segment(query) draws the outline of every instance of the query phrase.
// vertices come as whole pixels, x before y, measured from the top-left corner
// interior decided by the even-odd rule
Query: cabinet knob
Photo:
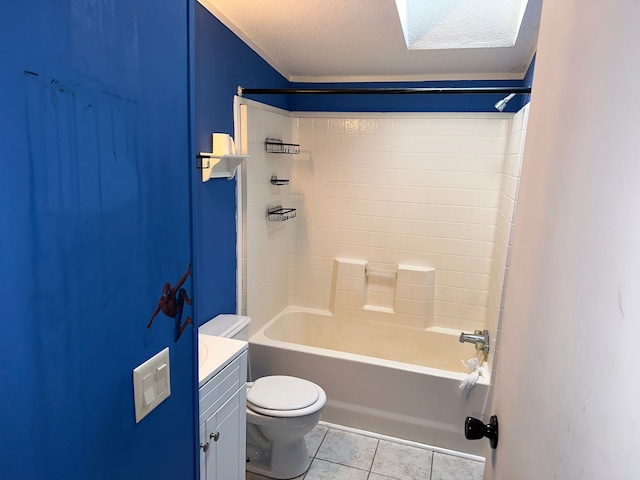
[[[205,453],[207,452],[210,446],[210,443],[208,442],[204,444],[200,443],[200,447],[202,448]]]
[[[217,442],[219,440],[220,434],[219,432],[214,433],[216,434],[212,433],[211,433],[209,438],[212,439],[213,439],[214,442]]]

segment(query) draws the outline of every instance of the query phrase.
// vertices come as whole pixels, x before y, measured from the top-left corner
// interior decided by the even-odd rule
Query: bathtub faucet
[[[464,332],[460,334],[459,341],[461,343],[474,343],[476,350],[480,351],[484,351],[485,355],[489,353],[489,334],[487,330],[475,330],[473,334],[464,333]]]

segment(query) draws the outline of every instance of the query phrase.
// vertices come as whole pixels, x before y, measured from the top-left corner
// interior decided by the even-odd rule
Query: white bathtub
[[[358,320],[337,318],[324,311],[289,307],[250,337],[250,371],[253,378],[276,374],[295,375],[312,381],[325,388],[328,398],[322,417],[324,421],[414,441],[441,448],[483,456],[486,441],[469,441],[464,438],[463,427],[465,417],[469,415],[481,418],[488,405],[489,379],[482,378],[466,398],[461,395],[458,387],[467,374],[461,362],[476,355],[472,345],[458,343],[458,333],[440,329],[418,329]]]

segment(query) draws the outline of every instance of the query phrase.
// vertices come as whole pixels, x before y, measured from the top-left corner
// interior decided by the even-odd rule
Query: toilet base
[[[298,477],[304,474],[309,468],[311,461],[308,455],[304,439],[292,443],[272,445],[271,455],[255,460],[251,460],[246,463],[246,471],[279,480],[286,480]]]

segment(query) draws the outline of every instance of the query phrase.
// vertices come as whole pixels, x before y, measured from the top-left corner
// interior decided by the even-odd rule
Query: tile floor
[[[400,440],[386,439],[370,436],[363,432],[356,433],[347,429],[342,430],[339,426],[319,424],[307,437],[307,447],[309,455],[313,460],[307,473],[295,480],[483,480],[484,462],[433,451],[425,447],[408,445]],[[262,480],[266,478],[247,472],[246,480]]]

